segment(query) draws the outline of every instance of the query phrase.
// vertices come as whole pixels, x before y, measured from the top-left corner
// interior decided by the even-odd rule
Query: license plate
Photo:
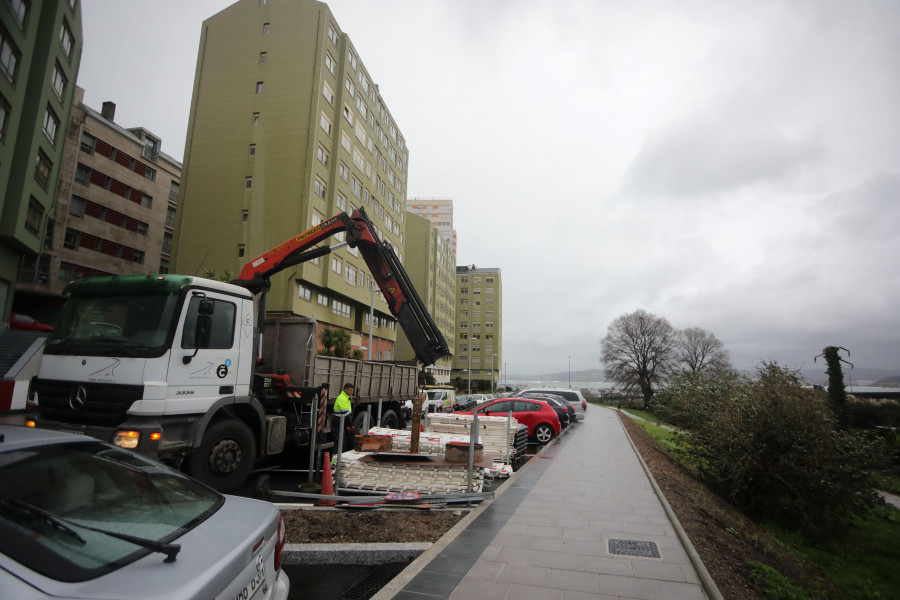
[[[254,576],[243,588],[243,589],[234,596],[234,600],[251,600],[259,590],[266,587],[265,570],[261,556],[257,556],[256,561],[256,572]]]

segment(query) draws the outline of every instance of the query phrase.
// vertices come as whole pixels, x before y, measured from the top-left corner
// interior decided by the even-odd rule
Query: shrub
[[[735,371],[725,369],[703,372],[682,371],[673,376],[665,388],[653,396],[650,409],[663,420],[673,425],[689,429],[694,429],[708,422],[716,414],[731,395],[741,379]]]
[[[845,528],[855,511],[876,502],[869,472],[880,455],[878,440],[854,432],[839,431],[824,392],[803,388],[801,376],[772,363],[762,365],[757,380],[730,380],[731,384],[722,386],[725,395],[712,399],[712,383],[701,380],[697,392],[711,399],[695,402],[701,415],[688,417],[695,426],[686,452],[699,469],[702,477],[733,503],[750,514],[813,534],[834,533]]]

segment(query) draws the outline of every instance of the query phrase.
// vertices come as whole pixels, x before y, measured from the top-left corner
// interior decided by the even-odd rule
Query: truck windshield
[[[73,354],[103,356],[113,354],[138,357],[159,356],[164,352],[179,296],[169,293],[153,294],[144,292],[112,294],[101,297],[93,295],[74,295],[69,297],[59,321],[45,348],[45,354]]]

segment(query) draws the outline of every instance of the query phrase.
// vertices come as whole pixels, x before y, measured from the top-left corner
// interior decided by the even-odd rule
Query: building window
[[[328,30],[328,37],[335,46],[336,48],[339,43],[337,34],[334,28],[329,23]]]
[[[315,194],[325,199],[326,191],[326,184],[321,179],[317,178],[314,181],[314,190]]]
[[[345,282],[354,287],[356,284],[357,269],[348,264],[349,265],[345,265]]]
[[[20,57],[19,52],[15,47],[2,29],[0,29],[0,67],[3,71],[11,83],[15,83],[17,71],[17,67]]]
[[[73,195],[71,198],[68,209],[68,214],[79,217],[83,217],[85,213],[85,209],[87,201],[83,198],[78,196]]]
[[[355,85],[352,80],[352,78],[348,75],[345,82],[345,87],[349,93],[350,96],[353,97],[355,96]]]
[[[246,177],[245,180],[245,189],[251,189],[252,187],[252,177]]]
[[[333,92],[327,82],[323,82],[323,96],[329,103],[333,105],[334,96]]]
[[[346,200],[342,194],[337,193],[336,198],[336,204],[337,208],[341,211],[346,211],[346,207],[347,205]]]
[[[180,185],[179,182],[172,180],[170,183],[169,201],[172,202],[177,203],[180,189]]]
[[[50,175],[52,168],[52,163],[43,151],[39,149],[37,154],[34,175],[35,179],[44,190],[47,190],[49,185]]]
[[[298,298],[303,300],[307,300],[307,301],[311,299],[311,290],[303,285],[298,285]]]
[[[346,132],[342,132],[342,138],[341,142],[342,146],[348,153],[352,153],[352,143],[349,137]]]
[[[67,81],[59,65],[55,63],[51,78],[51,85],[58,99],[62,102],[67,82]]]
[[[86,132],[84,132],[81,139],[80,146],[81,151],[89,154],[93,154],[95,150],[96,144],[96,138],[92,135]]]
[[[160,150],[161,142],[157,139],[149,136],[148,135],[144,141],[144,147],[142,152],[142,156],[156,163]],[[155,180],[155,170],[154,173],[154,177],[150,181]]]
[[[176,215],[176,208],[169,206],[167,209],[167,213],[165,225],[168,228],[174,228]]]
[[[265,52],[260,52],[259,57],[259,63],[261,64],[265,64],[266,62],[267,57],[267,53]]]
[[[52,144],[55,145],[55,138],[59,125],[59,120],[58,118],[50,106],[47,106],[44,117],[43,126],[43,131]]]
[[[91,168],[81,163],[78,163],[74,179],[75,182],[84,185],[89,185],[92,172]]]
[[[31,197],[29,203],[26,216],[25,224],[25,229],[38,237],[41,225],[41,221],[44,213],[44,207],[33,197]]]
[[[167,259],[161,259],[160,263],[159,272],[161,274],[165,274],[169,273],[170,266],[169,265],[169,260]]]
[[[6,99],[0,93],[0,141],[5,140],[11,108]]]
[[[259,122],[260,117],[260,113],[259,112],[255,112],[252,116],[252,125],[256,126]]]
[[[327,51],[325,54],[325,65],[329,72],[333,75],[335,75],[335,71],[336,67],[334,60],[331,56]]]
[[[149,225],[144,222],[138,221],[136,225],[136,232],[140,235],[147,236],[149,231]],[[170,240],[171,238],[171,234],[166,234]]]
[[[8,3],[13,14],[20,29],[24,30],[28,12],[30,7],[30,3],[29,0],[9,0]]]
[[[327,167],[329,154],[327,150],[320,144],[317,148],[317,158],[323,165]]]
[[[59,35],[59,41],[67,60],[71,61],[72,50],[73,46],[73,37],[70,29],[65,21],[62,22]]]
[[[245,253],[245,247],[243,244],[239,244],[241,245],[238,245],[238,253],[237,253],[239,258],[244,257]]]
[[[343,108],[343,114],[350,124],[353,124],[353,113],[351,107],[347,104],[345,104]]]
[[[256,84],[256,94],[261,94],[263,90],[263,82],[259,80]]]
[[[323,130],[329,135],[331,134],[332,124],[330,120],[323,111],[320,117],[320,125]]]
[[[81,232],[77,230],[71,228],[67,228],[65,233],[63,247],[66,249],[77,250],[80,244],[80,240]]]
[[[321,293],[317,293],[317,303],[322,306],[328,306],[328,300],[327,296]]]
[[[145,167],[145,172],[144,174],[145,178],[151,181],[155,181],[156,177],[156,170],[148,166]]]
[[[254,157],[256,152],[256,145],[254,144],[250,144],[249,147],[249,157]]]
[[[332,257],[332,262],[331,266],[333,271],[338,274],[342,274],[343,270],[343,264],[341,259],[337,257]]]
[[[66,262],[61,262],[58,275],[58,280],[63,282],[67,282],[73,280],[75,276],[75,267],[73,264]]]
[[[358,65],[358,61],[357,58],[352,50],[348,49],[348,61],[353,69],[356,69]]]
[[[141,202],[141,206],[148,209],[152,207],[152,197],[144,193],[145,194],[142,194]]]
[[[351,314],[351,309],[350,305],[339,301],[335,299],[332,302],[332,312],[337,315],[347,318],[350,318]]]
[[[132,258],[132,262],[139,264],[144,264],[144,260],[145,254],[143,251],[137,250],[133,250]]]
[[[349,176],[349,170],[342,160],[339,164],[338,173],[339,177],[346,182]]]
[[[270,31],[270,23],[264,23],[263,25],[262,34],[264,35],[268,35]]]

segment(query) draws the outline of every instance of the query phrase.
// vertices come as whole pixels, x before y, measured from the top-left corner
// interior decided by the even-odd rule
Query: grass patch
[[[774,600],[810,600],[810,596],[790,578],[783,575],[773,567],[757,561],[751,561],[747,563],[754,578],[761,582],[765,590],[766,596]]]
[[[629,408],[621,410],[642,418],[653,423],[660,423],[659,418],[654,414],[649,411]]]
[[[897,597],[897,592],[900,588],[900,543],[900,510],[890,507],[879,507],[855,519],[852,529],[846,538],[817,546],[811,546],[794,533],[777,530],[772,530],[773,535],[800,557],[823,568],[835,586],[841,590],[844,598],[866,600],[884,600]]]
[[[635,420],[634,423],[645,431],[653,438],[659,442],[665,449],[674,456],[680,455],[682,449],[682,445],[684,438],[675,432],[664,428],[654,424]]]
[[[900,475],[895,471],[889,473],[887,472],[876,475],[876,482],[877,488],[883,491],[891,493],[895,495],[900,495]]]

